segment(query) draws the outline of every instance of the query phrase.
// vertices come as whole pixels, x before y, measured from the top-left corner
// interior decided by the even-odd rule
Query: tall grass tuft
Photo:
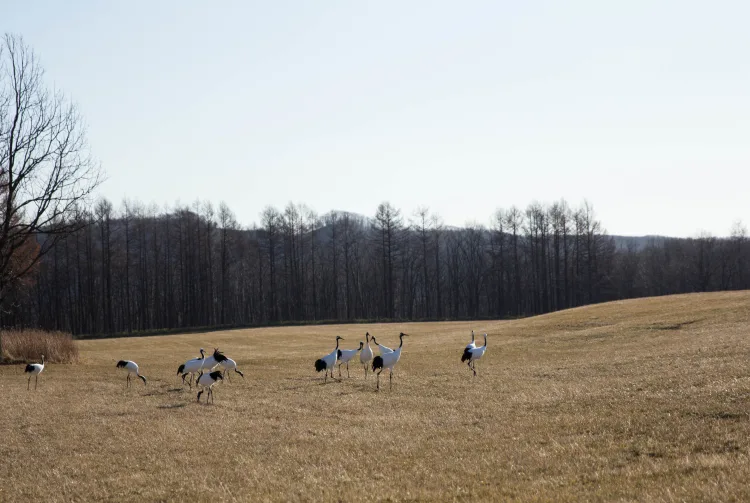
[[[23,329],[19,330],[4,330],[0,331],[3,361],[7,363],[38,362],[41,355],[45,354],[45,360],[54,363],[73,363],[78,361],[78,349],[70,333],[52,332],[30,329]]]

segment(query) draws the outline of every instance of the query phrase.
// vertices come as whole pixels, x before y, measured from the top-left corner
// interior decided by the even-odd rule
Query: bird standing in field
[[[346,350],[338,349],[338,355],[339,364],[338,362],[339,375],[340,379],[342,377],[341,372],[341,365],[346,364],[347,372],[347,377],[350,378],[349,371],[349,362],[358,352],[362,350],[364,343],[360,340],[360,345],[358,349]]]
[[[381,353],[381,355],[373,358],[372,369],[374,373],[378,368],[379,370],[377,373],[377,388],[379,391],[379,377],[385,367],[389,369],[389,389],[392,389],[392,383],[393,369],[396,363],[399,361],[403,344],[403,337],[409,335],[402,332],[399,334],[400,344],[396,350],[389,352]]]
[[[198,392],[197,396],[197,400],[199,403],[201,394],[208,389],[207,396],[207,404],[210,397],[212,404],[214,400],[212,387],[218,381],[223,379],[222,372],[220,371],[215,371],[205,374],[201,371],[196,381],[196,386],[199,386],[203,388]]]
[[[473,375],[476,376],[477,374],[475,367],[475,362],[479,359],[485,354],[487,347],[487,335],[485,332],[484,337],[484,344],[483,346],[471,348],[467,346],[462,356],[461,361],[466,362],[469,367],[473,372]]]
[[[182,375],[183,386],[185,382],[185,378],[189,373],[190,375],[189,387],[192,388],[192,383],[194,374],[198,373],[203,367],[206,359],[204,349],[200,348],[201,357],[192,359],[187,361],[183,364],[179,366],[177,371],[177,375]]]
[[[37,389],[38,379],[38,375],[43,371],[45,366],[44,360],[44,356],[42,353],[41,358],[41,363],[35,363],[27,364],[24,372],[30,374],[28,380],[27,386],[27,390],[31,389],[30,388],[30,382],[31,376],[35,376],[35,390]]]
[[[135,362],[126,360],[121,360],[117,363],[116,368],[121,369],[125,369],[127,372],[127,377],[126,381],[127,383],[126,387],[130,387],[130,378],[131,374],[134,374],[143,381],[144,385],[146,385],[146,378],[139,374],[139,367]]]
[[[318,372],[325,370],[326,372],[324,382],[327,382],[328,373],[330,372],[332,379],[333,377],[333,370],[337,361],[338,357],[339,341],[344,339],[338,335],[336,338],[336,346],[334,350],[330,353],[320,359],[316,360],[315,365],[315,370]]]
[[[476,348],[475,335],[472,329],[471,334],[472,338],[470,343],[466,345],[461,361],[466,362],[470,369],[472,368],[472,363],[470,359],[470,351]]]
[[[367,372],[369,364],[373,357],[373,352],[370,346],[370,336],[369,332],[366,332],[366,340],[364,348],[360,351],[360,362],[364,365],[365,378],[367,378]]]
[[[223,369],[223,376],[230,380],[227,371],[232,370],[240,375],[244,380],[244,374],[237,368],[237,364],[232,358],[225,357],[219,364]]]

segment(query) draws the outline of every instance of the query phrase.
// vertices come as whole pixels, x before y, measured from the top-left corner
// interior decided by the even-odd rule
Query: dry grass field
[[[76,365],[49,365],[40,377],[39,391],[27,392],[22,365],[0,367],[2,441],[0,445],[0,501],[468,501],[491,500],[550,501],[750,501],[750,292],[687,295],[610,303],[514,321],[292,327],[79,342],[80,358]],[[332,350],[335,334],[344,336],[344,348],[356,347],[367,329],[385,345],[396,346],[399,330],[409,333],[391,392],[386,385],[378,394],[372,376],[365,382],[361,366],[351,365],[352,378],[326,384],[313,368],[314,360]],[[246,377],[217,385],[214,405],[196,404],[194,392],[177,384],[177,365],[216,345],[238,362]],[[489,333],[489,346],[475,379],[459,358],[472,330]],[[117,359],[137,360],[150,383],[125,388],[125,374],[115,369]]]

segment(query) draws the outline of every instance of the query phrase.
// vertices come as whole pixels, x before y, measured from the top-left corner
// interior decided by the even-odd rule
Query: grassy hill
[[[0,418],[4,431],[0,455],[0,471],[6,475],[0,490],[1,501],[90,499],[119,501],[168,500],[228,501],[295,500],[556,500],[748,500],[750,417],[750,291],[685,295],[607,303],[515,321],[285,327],[153,337],[79,341],[80,363],[48,366],[40,377],[40,390],[27,392],[22,366],[0,367],[0,391],[5,399]],[[376,392],[373,376],[364,381],[362,366],[350,365],[351,378],[324,385],[312,362],[333,349],[335,334],[345,337],[344,348],[356,347],[367,329],[386,345],[396,347],[398,330],[409,333],[392,388]],[[245,375],[215,388],[215,405],[195,404],[195,392],[179,385],[174,374],[179,364],[216,345],[238,362]],[[489,346],[475,379],[459,359],[471,331],[489,334]],[[137,360],[150,383],[125,389],[125,376],[114,368],[118,359]]]

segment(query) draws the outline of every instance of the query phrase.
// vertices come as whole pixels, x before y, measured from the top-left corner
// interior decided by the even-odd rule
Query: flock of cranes
[[[361,341],[358,349],[345,350],[339,348],[339,340],[345,340],[341,336],[336,336],[336,346],[332,352],[315,361],[315,368],[316,372],[326,371],[324,382],[327,382],[329,372],[332,379],[334,368],[338,362],[339,372],[339,378],[341,378],[341,365],[346,364],[347,370],[347,377],[349,377],[349,363],[358,352],[360,353],[360,362],[364,365],[365,379],[367,378],[368,367],[371,361],[371,367],[373,372],[377,371],[377,389],[380,389],[379,376],[385,369],[389,369],[389,389],[392,389],[393,369],[400,359],[403,342],[403,338],[409,335],[401,332],[399,336],[400,343],[397,349],[392,349],[377,342],[376,338],[367,332],[365,342]],[[485,354],[487,347],[487,333],[484,334],[484,346],[476,346],[474,330],[472,333],[472,340],[465,348],[461,358],[461,362],[466,362],[476,377],[475,362]],[[370,343],[370,339],[379,349],[380,355],[374,356]]]
[[[380,374],[387,368],[389,372],[389,389],[392,389],[392,382],[394,367],[400,360],[404,339],[408,334],[401,332],[399,336],[399,346],[395,350],[378,343],[375,337],[366,332],[364,341],[360,341],[358,349],[339,349],[339,342],[344,338],[336,336],[336,345],[333,351],[315,361],[314,366],[317,372],[325,371],[324,384],[329,376],[334,379],[334,368],[338,365],[339,379],[342,378],[341,366],[345,364],[349,378],[349,364],[359,352],[359,361],[364,367],[364,374],[366,380],[369,366],[377,376],[377,390],[380,390]],[[244,374],[238,368],[236,362],[215,348],[213,354],[207,357],[204,349],[200,348],[200,357],[188,360],[178,367],[177,375],[182,377],[183,386],[189,376],[187,383],[191,389],[195,378],[196,388],[199,388],[196,401],[200,402],[201,395],[206,391],[206,403],[213,400],[213,386],[226,377],[229,378],[228,372],[233,371],[244,378]],[[477,346],[473,329],[471,342],[465,347],[460,361],[466,363],[475,377],[477,374],[475,364],[487,351],[487,333],[484,334],[484,345]],[[140,374],[139,366],[133,360],[119,360],[115,367],[127,371],[126,386],[130,388],[132,375],[142,380],[144,387],[147,383],[146,377]],[[45,370],[44,355],[41,355],[41,363],[31,363],[25,366],[25,373],[29,374],[27,389],[29,391],[31,377],[35,376],[35,391],[38,384],[38,376]],[[370,345],[370,341],[378,347],[380,354],[375,356]]]

